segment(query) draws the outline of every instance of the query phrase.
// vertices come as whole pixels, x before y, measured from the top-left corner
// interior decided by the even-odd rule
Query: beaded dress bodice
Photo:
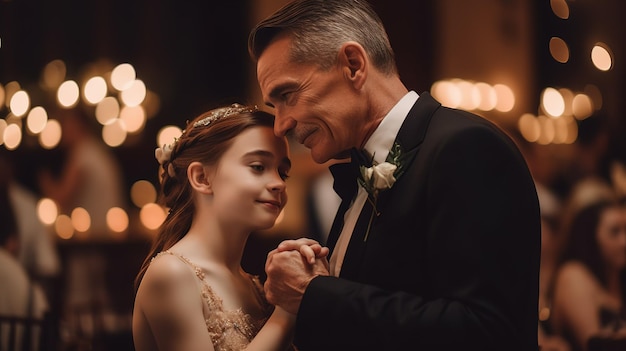
[[[222,299],[218,297],[205,279],[205,274],[201,269],[184,256],[168,251],[163,251],[156,255],[154,259],[164,254],[169,254],[177,257],[194,271],[195,275],[198,279],[201,291],[201,296],[204,303],[204,313],[206,325],[216,351],[228,351],[241,350],[247,346],[265,323],[271,313],[273,308],[266,300],[264,295],[263,288],[257,276],[249,275],[249,276],[257,290],[258,296],[263,303],[263,307],[266,312],[264,318],[256,320],[248,314],[243,312],[241,308],[234,310],[224,310]]]

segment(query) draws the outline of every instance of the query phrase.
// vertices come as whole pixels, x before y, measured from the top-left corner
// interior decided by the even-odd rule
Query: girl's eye
[[[283,172],[279,172],[279,174],[282,180],[285,181],[288,179],[289,179],[289,175],[287,173]]]
[[[260,172],[264,171],[265,167],[262,165],[257,164],[249,166],[255,171]]]

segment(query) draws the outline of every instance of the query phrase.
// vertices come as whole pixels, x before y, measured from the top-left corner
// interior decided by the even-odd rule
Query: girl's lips
[[[258,201],[266,205],[277,209],[278,210],[282,209],[281,204],[279,201],[273,201],[269,200],[271,201]]]

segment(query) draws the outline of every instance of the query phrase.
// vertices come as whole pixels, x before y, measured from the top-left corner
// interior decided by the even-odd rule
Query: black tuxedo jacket
[[[406,170],[391,188],[380,193],[377,205],[380,215],[375,218],[366,242],[363,222],[370,218],[360,218],[347,250],[340,277],[316,277],[309,284],[298,312],[295,343],[302,350],[537,350],[538,300],[538,283],[540,252],[540,222],[538,202],[534,184],[524,159],[511,139],[496,126],[483,118],[463,111],[443,107],[427,93],[423,93],[409,113],[396,139],[409,158]],[[330,232],[328,245],[333,246],[339,232]]]

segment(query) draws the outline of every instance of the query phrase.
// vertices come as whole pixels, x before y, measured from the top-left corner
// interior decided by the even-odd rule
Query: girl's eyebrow
[[[258,149],[260,150],[255,150],[248,152],[244,155],[244,157],[249,156],[253,156],[255,155],[268,158],[273,158],[274,154],[266,150]],[[292,165],[291,161],[288,157],[284,157],[281,161],[281,162],[286,164],[289,167],[293,166]]]

